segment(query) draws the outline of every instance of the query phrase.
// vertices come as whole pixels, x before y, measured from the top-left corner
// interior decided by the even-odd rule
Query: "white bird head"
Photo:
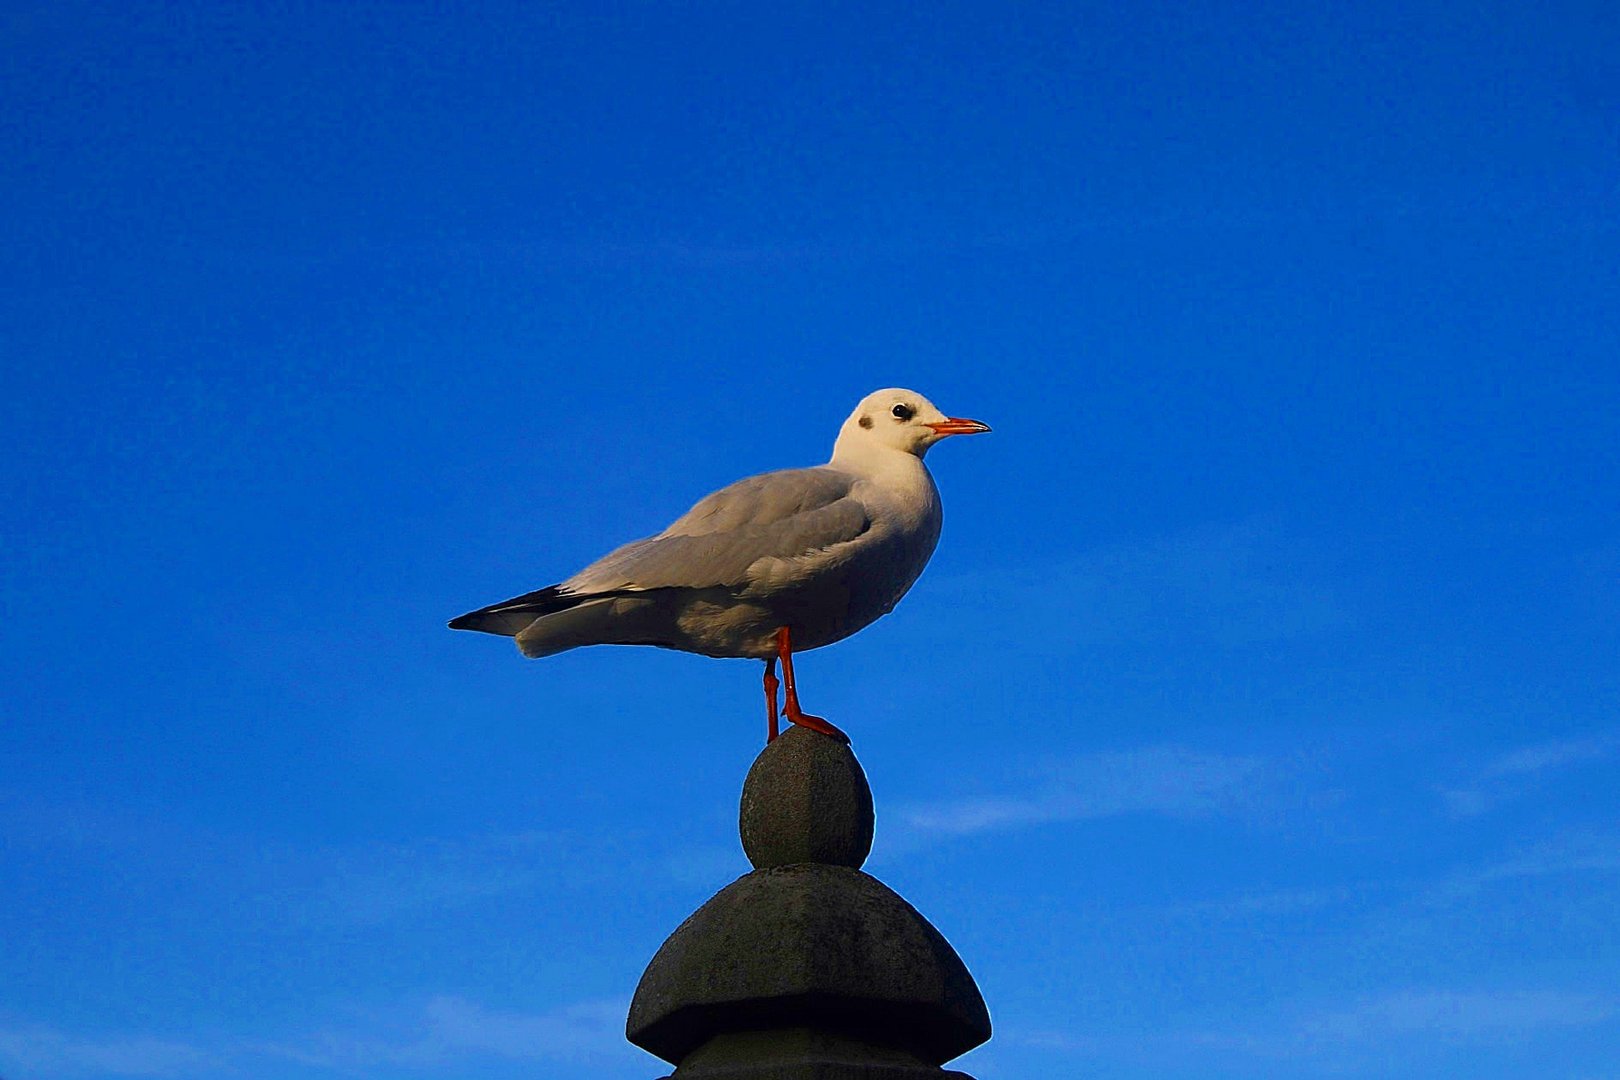
[[[891,388],[877,391],[864,398],[843,424],[834,448],[833,461],[856,459],[887,450],[908,453],[921,459],[930,447],[948,436],[989,432],[989,426],[979,421],[947,416],[920,394],[907,389]]]

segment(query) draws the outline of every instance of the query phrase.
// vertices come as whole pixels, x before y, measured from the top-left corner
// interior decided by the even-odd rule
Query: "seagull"
[[[920,575],[935,548],[942,526],[941,501],[923,458],[929,449],[944,438],[990,431],[981,421],[947,416],[914,390],[883,389],[866,396],[843,423],[827,465],[770,472],[743,479],[705,497],[661,533],[618,548],[566,580],[459,616],[448,627],[513,637],[524,657],[536,658],[597,644],[650,645],[716,657],[763,659],[768,743],[779,734],[777,687],[786,687],[782,710],[788,721],[847,743],[849,739],[835,725],[801,710],[793,670],[792,654],[839,642],[891,611]],[[775,677],[779,659],[784,681]]]

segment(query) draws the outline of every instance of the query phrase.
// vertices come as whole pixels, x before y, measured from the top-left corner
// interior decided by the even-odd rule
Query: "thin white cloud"
[[[1124,752],[1088,755],[1054,768],[1016,794],[915,804],[899,810],[901,821],[920,833],[961,835],[1065,821],[1076,821],[1132,814],[1201,815],[1242,804],[1263,772],[1260,759],[1203,752],[1167,745]]]
[[[740,851],[696,846],[665,830],[633,832],[576,829],[536,830],[339,845],[294,845],[264,840],[256,835],[207,832],[160,820],[142,820],[81,804],[42,800],[0,787],[0,834],[22,846],[42,848],[94,874],[116,865],[121,876],[137,867],[153,879],[201,870],[214,898],[207,915],[231,921],[240,933],[257,934],[332,927],[387,927],[439,913],[467,909],[499,897],[598,885],[628,861],[652,860],[665,869],[665,880],[684,885],[705,882],[700,873],[734,876],[742,862]],[[554,870],[560,864],[573,868],[563,881]]]
[[[716,888],[751,869],[739,844],[734,842],[727,844],[694,844],[658,857],[655,861],[670,881],[687,888]]]
[[[1274,916],[1290,916],[1350,902],[1375,890],[1376,886],[1362,884],[1328,888],[1309,888],[1283,889],[1241,895],[1228,898],[1200,901],[1179,905],[1172,911],[1217,919]]]
[[[1251,521],[1233,525],[1205,527],[1165,537],[1101,548],[1057,563],[998,567],[934,579],[911,610],[922,614],[927,607],[986,613],[987,617],[974,625],[977,638],[996,632],[1016,636],[1017,648],[1199,643],[1232,646],[1289,639],[1337,628],[1348,620],[1342,585],[1329,554],[1287,536],[1268,522]],[[1009,622],[988,619],[997,610],[1015,610],[1018,618]],[[955,626],[954,620],[918,618],[919,625]],[[1041,625],[1043,633],[1031,641],[1028,626]]]
[[[532,890],[548,879],[549,866],[584,846],[579,839],[559,834],[524,833],[447,839],[424,838],[406,843],[360,845],[344,848],[278,849],[222,858],[221,864],[245,894],[238,919],[251,927],[272,929],[292,924],[308,927],[347,926],[385,926],[433,912],[459,909],[494,897]]]
[[[1492,796],[1477,788],[1450,788],[1439,791],[1446,810],[1451,816],[1457,818],[1474,817],[1486,813],[1495,805],[1496,801]]]
[[[493,898],[562,888],[555,868],[561,864],[571,868],[565,885],[576,888],[613,879],[615,867],[642,860],[659,868],[662,879],[685,886],[730,879],[748,868],[738,847],[683,843],[681,838],[638,834],[569,833],[536,831],[445,839],[422,839],[400,844],[372,845],[329,851],[285,852],[254,876],[266,884],[258,898],[258,915],[271,920],[297,919],[312,925],[388,925],[423,913],[465,908]]]
[[[186,1042],[145,1036],[92,1039],[74,1037],[42,1024],[0,1028],[0,1063],[29,1077],[194,1077],[217,1069],[223,1063],[217,1055]]]
[[[1590,738],[1549,742],[1521,748],[1506,754],[1487,764],[1480,773],[1482,779],[1487,779],[1538,774],[1545,771],[1608,758],[1620,750],[1620,736],[1604,735]]]
[[[1441,789],[1440,794],[1449,812],[1455,817],[1472,817],[1485,813],[1506,800],[1523,795],[1545,781],[1548,774],[1611,759],[1620,754],[1620,734],[1605,733],[1588,737],[1545,742],[1518,748],[1500,755],[1478,768],[1463,784]]]
[[[614,1000],[586,1001],[539,1013],[495,1009],[455,996],[436,996],[412,1012],[366,1024],[331,1029],[276,1043],[255,1044],[255,1051],[338,1072],[363,1072],[381,1067],[433,1069],[480,1056],[522,1061],[584,1063],[634,1059],[638,1054],[624,1041],[625,1002]]]
[[[1223,1026],[1220,1030],[1188,1033],[1166,1040],[1215,1052],[1310,1065],[1325,1071],[1367,1072],[1376,1067],[1379,1076],[1393,1062],[1410,1066],[1412,1055],[1443,1049],[1487,1052],[1489,1046],[1520,1043],[1535,1036],[1610,1023],[1620,1012],[1620,1003],[1610,996],[1557,989],[1501,989],[1407,988],[1367,996],[1342,1006],[1297,1009],[1250,1026]]]
[[[1113,1050],[1113,1039],[1109,1037],[1072,1033],[1054,1029],[1037,1028],[1023,1029],[1015,1028],[1009,1031],[998,1031],[996,1036],[1002,1043],[1070,1054],[1095,1054]]]
[[[1128,1062],[1140,1069],[1184,1074],[1189,1063],[1196,1062],[1201,1072],[1241,1069],[1243,1075],[1271,1075],[1274,1068],[1286,1062],[1289,1075],[1410,1075],[1419,1056],[1436,1050],[1485,1054],[1494,1046],[1521,1044],[1534,1037],[1610,1024],[1620,1017],[1620,1000],[1608,995],[1557,988],[1508,988],[1404,987],[1361,996],[1344,1003],[1304,1001],[1269,1006],[1254,1014],[1227,1017],[1213,1024],[1136,1031],[1069,1029],[1060,1024],[1021,1028],[1011,1025],[997,1036],[1004,1043],[1096,1060]]]
[[[1430,890],[1426,897],[1429,903],[1445,904],[1471,897],[1485,887],[1512,881],[1571,874],[1599,874],[1620,872],[1620,836],[1593,832],[1573,832],[1523,850],[1491,863],[1455,873]]]
[[[561,1058],[573,1060],[593,1057],[608,1049],[618,1051],[624,1046],[624,1026],[628,1003],[616,1000],[601,1000],[572,1004],[551,1013],[533,1014],[489,1009],[457,997],[438,997],[429,1002],[424,1011],[434,1037],[453,1050],[479,1052],[509,1058]]]
[[[1602,1022],[1616,1015],[1616,1001],[1601,996],[1551,990],[1468,991],[1432,990],[1401,990],[1366,999],[1344,1009],[1329,1011],[1306,1018],[1296,1029],[1296,1038],[1305,1043],[1381,1042],[1391,1037],[1415,1036],[1448,1041],[1481,1041],[1516,1036],[1551,1028],[1583,1027]]]
[[[247,1069],[258,1072],[289,1062],[338,1075],[375,1075],[378,1069],[440,1070],[482,1058],[592,1066],[634,1064],[644,1056],[624,1040],[625,1001],[588,1000],[537,1013],[494,1008],[454,995],[439,995],[413,1007],[357,1018],[347,1024],[280,1039],[217,1040],[209,1045],[152,1036],[84,1037],[39,1024],[0,1026],[0,1075],[28,1080],[74,1080],[110,1077],[196,1078],[233,1075]]]

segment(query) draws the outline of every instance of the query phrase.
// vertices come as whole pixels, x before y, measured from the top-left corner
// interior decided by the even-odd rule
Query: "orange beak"
[[[950,417],[941,422],[924,424],[941,436],[974,434],[988,432],[992,429],[988,425],[976,420],[961,418]]]

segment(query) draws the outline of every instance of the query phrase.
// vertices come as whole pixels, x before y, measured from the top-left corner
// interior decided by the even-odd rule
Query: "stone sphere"
[[[757,870],[803,863],[819,863],[859,869],[870,852],[874,833],[874,801],[864,772],[848,745],[804,728],[791,727],[759,753],[745,780],[740,807],[740,832],[745,854]]]

